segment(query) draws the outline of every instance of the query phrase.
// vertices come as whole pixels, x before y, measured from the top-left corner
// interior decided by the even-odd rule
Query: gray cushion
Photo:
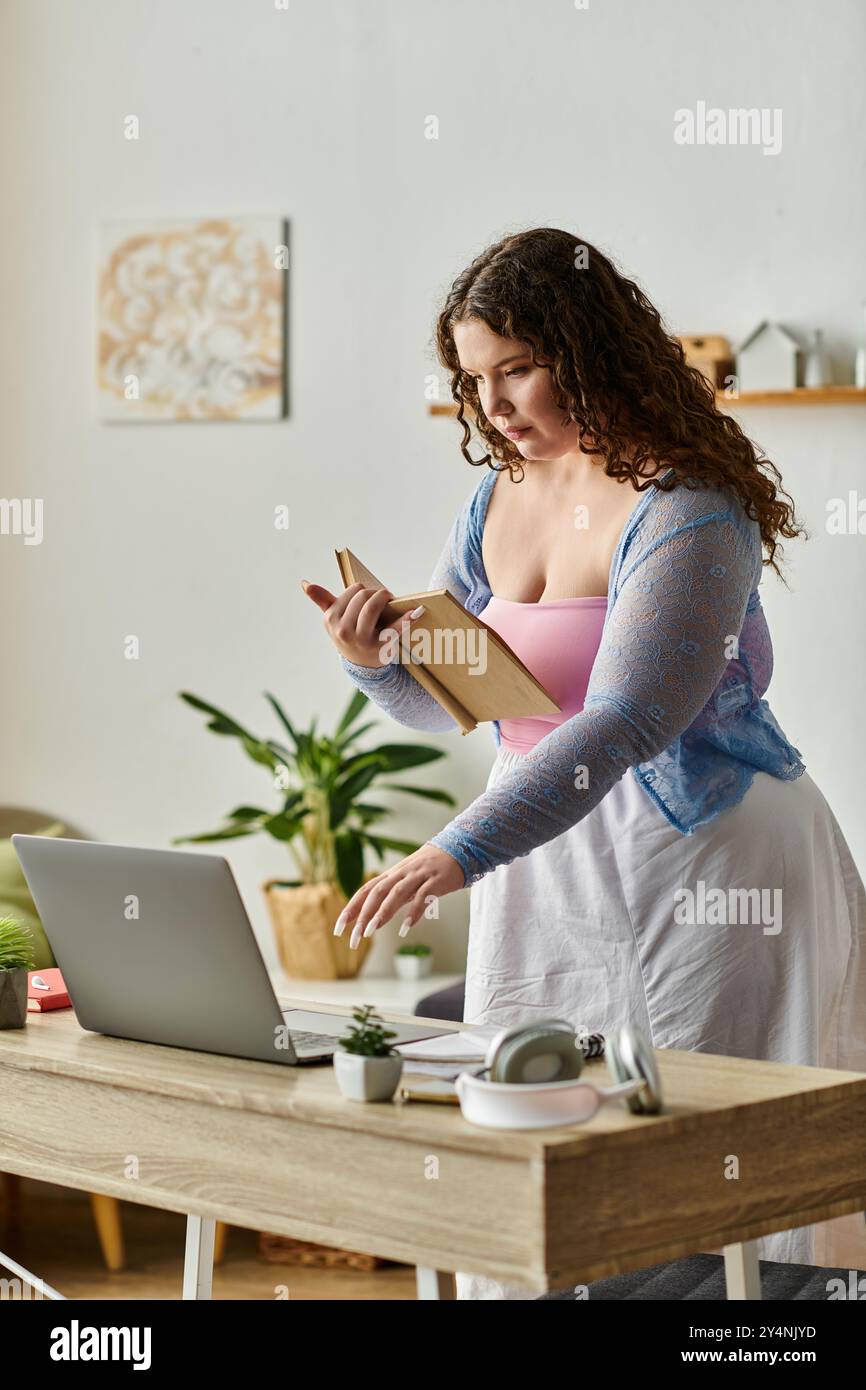
[[[629,1273],[591,1282],[588,1286],[588,1301],[726,1301],[723,1255],[697,1254],[678,1260],[659,1264]],[[851,1270],[817,1267],[760,1260],[762,1301],[828,1301],[828,1280],[840,1278],[847,1290]],[[574,1288],[540,1295],[540,1300],[574,1301]]]
[[[465,986],[465,980],[461,980],[457,984],[431,994],[421,999],[416,1006],[414,1015],[430,1018],[439,1018],[459,1022],[463,1022]]]

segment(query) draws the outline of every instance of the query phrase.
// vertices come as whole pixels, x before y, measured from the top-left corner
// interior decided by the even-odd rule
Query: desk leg
[[[417,1296],[418,1300],[455,1300],[455,1282],[453,1273],[428,1267],[416,1266],[416,1274]]]
[[[757,1240],[749,1240],[723,1247],[727,1296],[728,1300],[753,1300],[760,1301],[762,1297]]]
[[[66,1297],[5,1254],[0,1250],[0,1266],[10,1270],[19,1277],[22,1282],[28,1284],[36,1290],[34,1298],[66,1301]],[[19,1297],[26,1298],[31,1296],[22,1292]]]
[[[187,1220],[182,1299],[187,1300],[210,1300],[212,1296],[212,1283],[215,1219],[188,1215]]]

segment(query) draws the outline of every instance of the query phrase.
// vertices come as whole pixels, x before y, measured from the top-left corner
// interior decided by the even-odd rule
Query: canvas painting
[[[106,223],[101,227],[97,287],[97,387],[100,418],[115,421],[244,420],[280,418],[284,413],[287,226],[280,217],[232,217],[212,219]]]

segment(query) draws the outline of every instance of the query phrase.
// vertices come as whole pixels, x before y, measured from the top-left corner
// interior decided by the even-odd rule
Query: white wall
[[[284,13],[265,0],[5,0],[0,37],[5,247],[1,262],[2,495],[44,497],[46,530],[41,547],[0,536],[3,595],[3,801],[49,808],[107,840],[164,846],[172,835],[211,828],[235,803],[267,793],[265,775],[204,729],[175,693],[188,687],[264,731],[271,717],[260,691],[274,689],[298,722],[335,720],[352,690],[298,580],[335,583],[334,545],[351,545],[398,593],[424,584],[458,506],[479,477],[459,455],[456,424],[427,417],[423,392],[438,301],[455,273],[492,238],[529,225],[562,225],[604,248],[647,289],[675,332],[723,331],[736,342],[764,315],[800,331],[823,326],[842,371],[862,327],[858,304],[864,297],[863,60],[866,13],[858,0],[736,0],[728,4],[592,0],[585,11],[563,0],[442,0],[433,7],[396,0],[292,0]],[[291,219],[290,418],[278,424],[107,426],[94,419],[94,234],[101,219],[264,212]],[[863,868],[866,852],[861,776],[863,539],[825,534],[825,500],[862,487],[866,407],[750,410],[746,428],[777,463],[815,538],[788,544],[790,593],[770,574],[762,590],[777,653],[770,703],[828,798]],[[697,104],[783,108],[783,150],[775,158],[754,147],[676,147],[672,112]],[[482,790],[494,749],[486,726],[470,739],[414,734],[383,722],[382,735],[439,743],[451,756],[416,777],[452,788],[463,806]],[[272,952],[258,882],[285,867],[278,845],[251,840],[229,850],[264,945]],[[443,923],[424,929],[442,968],[462,969],[468,894],[443,901]],[[412,802],[399,831],[425,839],[445,823],[441,809]],[[372,967],[383,967],[396,940],[396,922],[377,937]],[[291,506],[291,533],[272,530],[274,503]],[[138,633],[142,659],[126,662],[121,640]],[[141,118],[140,142],[122,138],[127,113]],[[429,114],[441,121],[438,141],[424,139]]]

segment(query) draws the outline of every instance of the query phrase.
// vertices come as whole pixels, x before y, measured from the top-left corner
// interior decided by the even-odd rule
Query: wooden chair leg
[[[93,1216],[105,1264],[110,1271],[118,1271],[126,1265],[119,1199],[107,1195],[91,1193],[90,1198]]]
[[[214,1264],[218,1264],[222,1261],[225,1249],[228,1227],[224,1221],[217,1220],[215,1224],[214,1252],[213,1259]]]
[[[17,1245],[21,1230],[21,1177],[16,1174],[4,1173],[3,1178],[5,1209],[5,1241],[12,1245]]]

